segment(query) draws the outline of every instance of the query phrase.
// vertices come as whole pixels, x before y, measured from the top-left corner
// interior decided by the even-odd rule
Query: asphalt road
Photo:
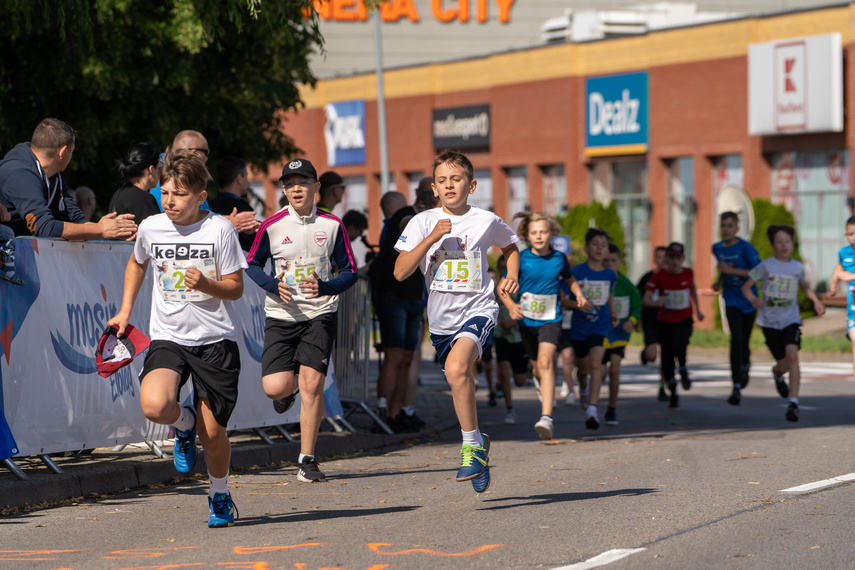
[[[621,424],[588,431],[579,406],[556,408],[556,440],[539,441],[533,428],[540,409],[532,388],[517,390],[517,425],[503,425],[504,409],[486,407],[484,392],[478,392],[482,430],[493,437],[490,465],[493,481],[489,491],[477,497],[470,485],[453,480],[459,461],[459,434],[453,431],[378,454],[327,461],[321,465],[330,479],[324,484],[298,484],[293,465],[238,472],[230,482],[241,517],[232,529],[207,529],[206,483],[198,480],[104,497],[71,505],[0,518],[0,569],[245,568],[249,569],[516,568],[691,568],[853,568],[855,561],[852,515],[855,510],[855,485],[845,480],[808,492],[787,492],[795,487],[855,472],[852,455],[854,386],[850,362],[804,364],[800,422],[785,422],[786,403],[774,390],[766,363],[756,362],[741,407],[728,406],[729,384],[724,364],[711,363],[693,365],[694,384],[675,411],[655,400],[656,369],[627,365],[618,412]],[[426,388],[440,389],[441,378],[432,377]]]

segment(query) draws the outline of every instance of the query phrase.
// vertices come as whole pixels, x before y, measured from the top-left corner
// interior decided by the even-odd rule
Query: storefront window
[[[836,264],[838,250],[847,243],[844,237],[846,220],[849,214],[846,199],[850,191],[850,155],[848,150],[788,152],[772,155],[771,193],[773,202],[783,204],[794,216],[796,220],[800,252],[808,278],[812,285],[823,291],[827,289],[827,283]]]
[[[354,176],[352,177],[344,177],[344,182],[346,189],[343,195],[341,202],[333,208],[332,213],[340,218],[349,210],[356,210],[363,213],[368,214],[367,186],[364,176]],[[379,212],[379,204],[377,208]]]
[[[517,167],[506,169],[508,186],[508,204],[507,217],[506,221],[515,228],[518,226],[519,220],[513,221],[514,215],[529,209],[529,200],[528,185],[526,173],[526,167]]]
[[[567,198],[565,169],[564,165],[548,165],[542,167],[543,175],[543,202],[545,212],[550,215],[559,215],[563,213],[568,209]]]
[[[649,220],[647,184],[647,161],[623,161],[619,162],[598,162],[591,165],[590,180],[590,200],[608,204],[614,199],[624,233],[625,245],[624,257],[628,270],[628,277],[635,282],[649,269],[650,261]]]
[[[694,267],[694,236],[695,214],[697,207],[694,197],[694,160],[690,157],[683,157],[672,160],[668,170],[669,177],[668,207],[669,241],[681,242],[684,246],[686,258],[684,264],[689,267]]]
[[[474,169],[474,176],[477,184],[474,194],[469,196],[468,204],[489,211],[493,211],[493,188],[492,181],[489,169]]]
[[[407,173],[408,185],[407,199],[409,204],[414,204],[418,197],[416,194],[416,190],[420,181],[425,175],[421,172],[416,172],[412,173]]]

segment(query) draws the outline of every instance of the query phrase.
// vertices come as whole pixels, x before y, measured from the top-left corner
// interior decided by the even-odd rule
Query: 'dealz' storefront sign
[[[648,77],[646,72],[642,72],[586,79],[586,156],[597,156],[621,154],[638,154],[648,152]]]
[[[435,149],[454,148],[488,148],[490,143],[490,105],[475,105],[475,106],[435,109],[433,113],[432,126],[433,144]]]

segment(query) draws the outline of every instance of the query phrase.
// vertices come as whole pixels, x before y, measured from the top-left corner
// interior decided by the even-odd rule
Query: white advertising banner
[[[767,135],[814,132],[843,132],[843,53],[840,33],[833,33],[750,45],[748,63],[749,135]]]
[[[169,426],[155,425],[145,419],[140,408],[138,375],[142,367],[144,355],[109,378],[102,378],[96,371],[94,353],[107,322],[121,305],[125,269],[133,244],[110,242],[75,243],[31,238],[17,238],[17,270],[26,283],[22,288],[0,280],[0,406],[9,427],[0,420],[0,458],[50,453],[169,438]],[[261,358],[264,330],[263,291],[247,278],[243,297],[235,303],[237,339],[241,355],[241,372],[238,402],[227,428],[233,430],[299,422],[299,402],[285,414],[276,414],[261,385]],[[148,271],[130,322],[148,335],[152,271]],[[325,387],[327,410],[334,414],[341,408],[334,382],[334,373],[331,369]],[[182,401],[190,392],[185,386]]]

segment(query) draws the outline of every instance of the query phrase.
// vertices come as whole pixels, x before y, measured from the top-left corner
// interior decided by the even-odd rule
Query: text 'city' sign
[[[754,44],[749,46],[748,71],[749,115],[749,135],[766,135],[814,132],[843,132],[843,53],[840,33],[829,34]]]
[[[471,106],[437,109],[433,111],[432,129],[433,137],[433,144],[435,149],[485,148],[489,147],[490,139],[490,105]]]
[[[360,165],[365,163],[365,104],[364,99],[344,102],[330,103],[324,106],[326,118],[324,129],[324,136],[327,153],[327,162],[329,166],[354,165]]]
[[[591,156],[646,153],[648,148],[648,77],[646,72],[642,72],[586,79],[586,154]]]

